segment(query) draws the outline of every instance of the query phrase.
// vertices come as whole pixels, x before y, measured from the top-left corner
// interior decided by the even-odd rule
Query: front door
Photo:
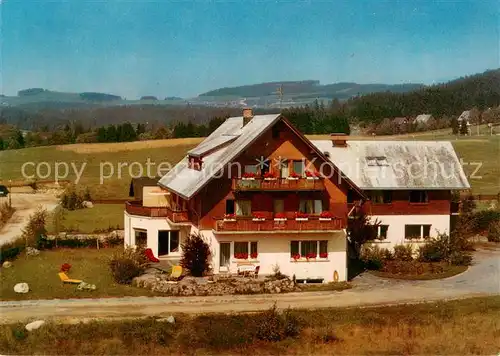
[[[223,242],[221,243],[220,244],[220,270],[225,271],[229,271],[230,259],[230,250],[231,244],[228,242]]]

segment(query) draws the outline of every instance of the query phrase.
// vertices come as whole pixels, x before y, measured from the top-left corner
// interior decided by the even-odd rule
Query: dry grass
[[[66,151],[71,151],[80,154],[102,153],[109,152],[114,152],[138,150],[159,148],[164,147],[175,147],[189,145],[198,145],[204,138],[180,138],[178,139],[150,140],[121,143],[106,143],[84,144],[61,145],[56,147],[57,150]]]
[[[299,319],[300,333],[296,338],[290,338],[277,342],[258,341],[255,337],[255,328],[264,326],[257,321],[262,317],[262,313],[233,315],[189,316],[177,315],[175,325],[148,319],[105,322],[99,321],[75,325],[61,325],[49,324],[29,334],[24,331],[21,324],[0,326],[0,348],[4,354],[83,354],[94,355],[117,354],[129,355],[172,354],[206,355],[213,354],[267,355],[271,354],[298,355],[330,355],[334,354],[355,355],[378,354],[441,354],[454,355],[477,354],[497,354],[500,348],[500,297],[489,297],[428,304],[387,307],[340,309],[302,310],[292,311],[291,314]]]

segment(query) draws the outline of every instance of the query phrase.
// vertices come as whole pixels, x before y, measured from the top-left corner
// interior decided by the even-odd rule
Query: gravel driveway
[[[16,301],[0,303],[0,322],[13,322],[23,320],[46,319],[56,319],[60,321],[72,321],[90,318],[115,318],[169,315],[175,313],[245,312],[267,309],[276,302],[279,308],[309,308],[342,307],[412,303],[441,300],[466,298],[475,296],[500,295],[500,249],[494,250],[480,250],[475,253],[474,264],[463,274],[441,280],[421,281],[400,281],[392,279],[384,279],[368,274],[361,275],[353,281],[353,289],[340,292],[310,292],[273,295],[243,295],[211,297],[134,297],[91,299]]]

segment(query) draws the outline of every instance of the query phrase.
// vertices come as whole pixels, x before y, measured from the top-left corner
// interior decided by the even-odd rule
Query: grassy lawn
[[[427,280],[447,278],[464,272],[469,268],[466,266],[454,266],[450,265],[444,267],[443,273],[429,273],[425,270],[424,273],[416,275],[417,274],[396,274],[388,272],[380,271],[370,271],[370,273],[379,277],[388,278],[407,280]]]
[[[22,254],[12,262],[13,266],[7,269],[2,268],[0,277],[1,299],[6,300],[69,298],[115,297],[124,296],[150,296],[155,294],[148,290],[115,283],[109,270],[108,261],[114,253],[122,248],[92,249],[58,249],[41,252],[39,256],[27,257]],[[72,267],[68,274],[71,278],[80,279],[97,286],[97,291],[78,291],[75,285],[63,285],[57,274],[62,263],[70,263]],[[30,292],[26,294],[18,294],[13,291],[14,284],[24,282],[29,284]]]
[[[290,319],[287,324],[295,327],[297,335],[277,341],[263,341],[257,330],[264,328],[266,336],[280,329],[279,325],[266,323],[270,320],[269,313],[194,316],[176,315],[176,321],[174,325],[153,318],[115,321],[95,321],[77,324],[48,324],[31,333],[24,332],[22,324],[0,326],[0,348],[4,354],[75,354],[98,355],[114,354],[157,355],[175,354],[200,355],[226,354],[253,355],[379,355],[440,354],[457,355],[480,354],[496,355],[500,347],[500,297],[487,297],[426,304],[385,307],[307,310],[292,310],[291,315],[297,319]]]
[[[124,204],[96,204],[93,208],[70,211],[66,210],[64,212],[64,219],[62,222],[63,228],[59,229],[62,231],[73,231],[83,233],[92,233],[96,231],[101,231],[109,229],[123,229],[124,219],[123,214],[124,208]],[[54,233],[54,228],[52,218],[49,218],[49,223],[47,227],[49,233]]]
[[[146,163],[148,158],[155,164],[151,166],[151,171],[154,175],[159,164],[163,162],[169,162],[173,165],[183,158],[187,151],[198,143],[201,139],[177,139],[169,140],[108,144],[84,144],[30,148],[19,150],[0,151],[0,183],[10,179],[22,182],[21,166],[26,162],[48,162],[52,169],[51,175],[45,179],[54,179],[54,165],[56,161],[74,163],[79,170],[85,162],[86,165],[79,183],[81,187],[89,187],[94,199],[124,199],[128,197],[130,178],[130,173],[140,175],[138,164],[133,166],[131,172],[128,166],[133,162],[139,162],[143,167],[143,176],[146,172]],[[476,175],[482,178],[470,178],[473,194],[497,194],[500,186],[500,166],[497,161],[500,147],[500,136],[487,136],[457,137],[450,134],[450,130],[438,130],[438,131],[396,136],[380,136],[375,139],[392,140],[451,140],[460,158],[467,162],[478,162],[483,163]],[[101,185],[100,178],[101,163],[106,162],[112,165],[114,172],[111,178],[107,179]],[[469,164],[464,167],[466,173],[471,174],[477,166]],[[74,181],[76,176],[74,170],[70,167],[68,179]],[[110,165],[103,165],[103,172],[106,176],[111,173]],[[119,176],[118,171],[118,165],[121,161],[124,165]],[[324,135],[314,135],[310,138],[329,138]],[[371,137],[353,137],[353,139],[374,139]],[[27,173],[32,174],[34,169],[28,168]]]

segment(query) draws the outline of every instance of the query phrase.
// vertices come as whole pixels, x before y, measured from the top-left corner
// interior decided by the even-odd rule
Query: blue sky
[[[193,2],[183,1],[103,1],[69,0],[64,1],[0,0],[1,20],[2,93],[12,95],[23,88],[40,87],[61,91],[99,91],[121,95],[129,99],[145,95],[190,97],[211,89],[268,81],[318,79],[324,84],[342,81],[393,83],[414,82],[431,83],[500,67],[499,31],[500,23],[500,0],[470,1],[310,1],[306,2],[246,1]]]

